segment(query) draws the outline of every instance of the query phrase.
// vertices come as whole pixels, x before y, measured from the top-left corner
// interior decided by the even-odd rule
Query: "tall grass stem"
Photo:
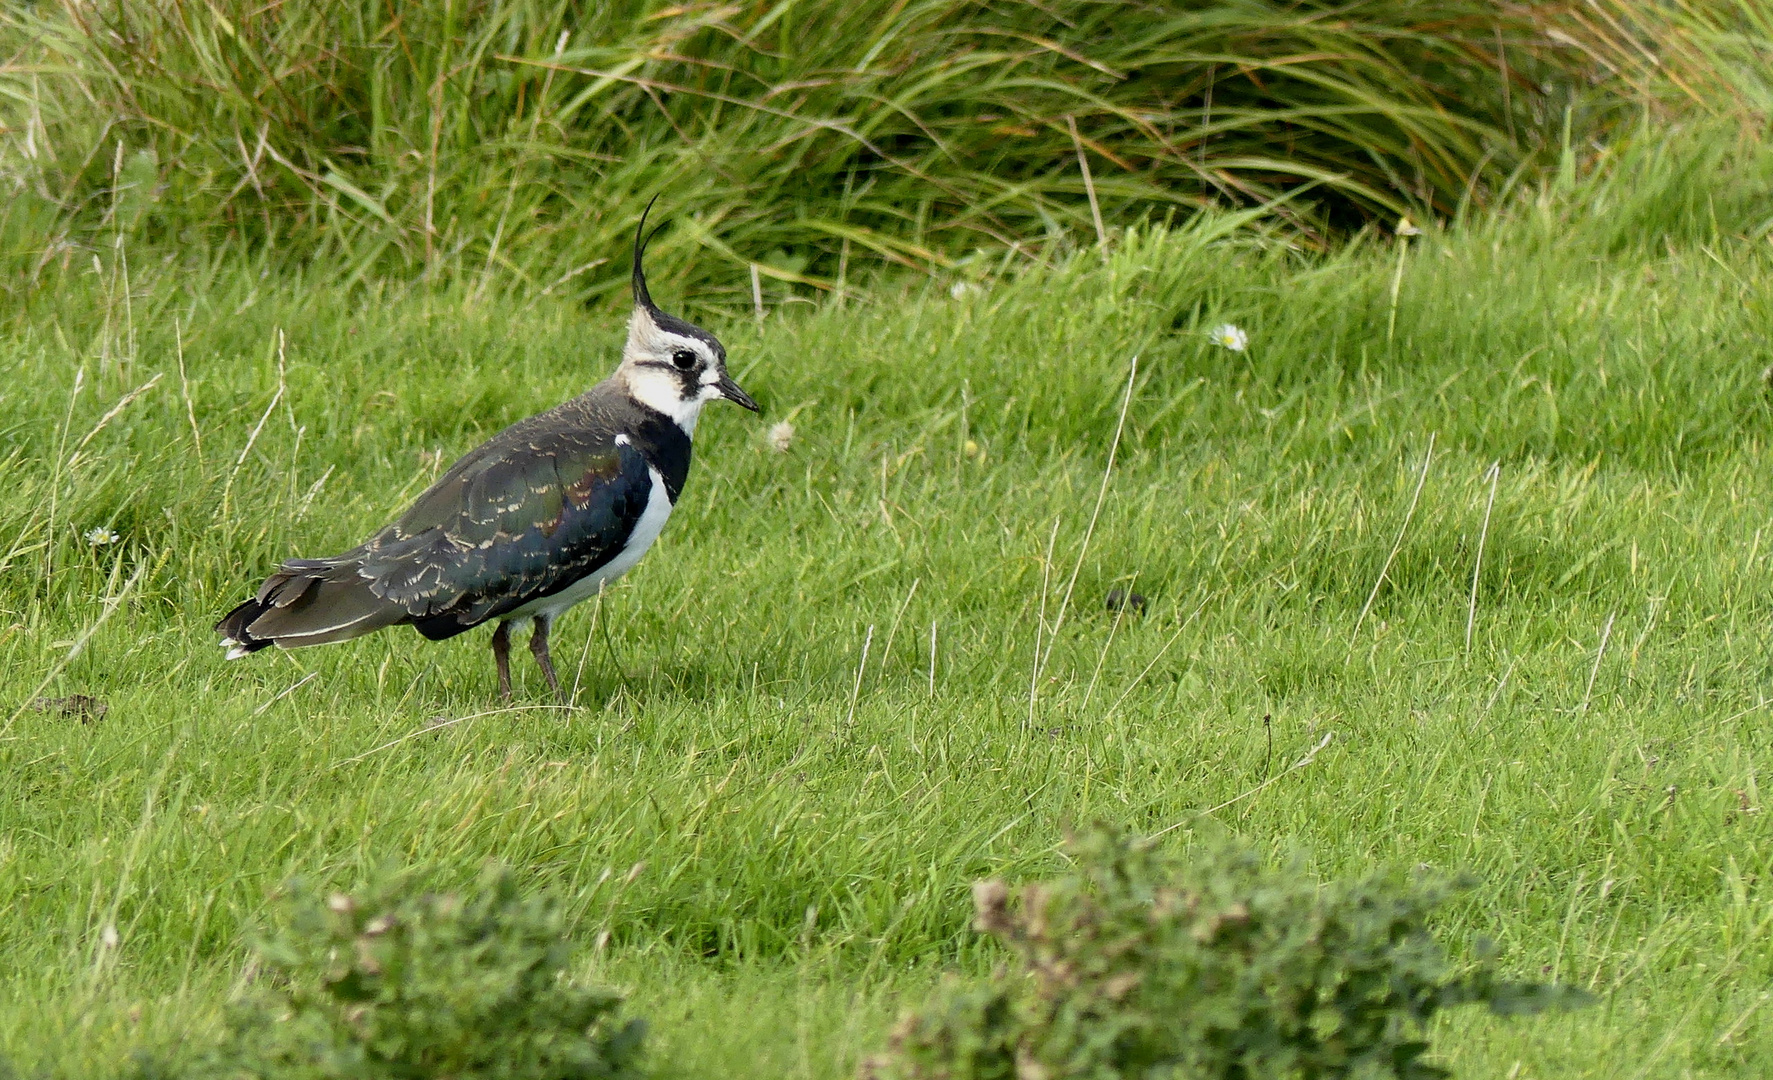
[[[1468,616],[1464,640],[1464,652],[1470,652],[1474,632],[1479,581],[1486,542],[1499,479],[1500,461],[1493,463],[1488,471],[1491,484],[1474,561],[1468,604]]]
[[[1351,650],[1362,626],[1387,578],[1390,569],[1401,547],[1418,504],[1432,461],[1437,433],[1431,433],[1418,479],[1400,529],[1362,608],[1350,636],[1350,646]]]

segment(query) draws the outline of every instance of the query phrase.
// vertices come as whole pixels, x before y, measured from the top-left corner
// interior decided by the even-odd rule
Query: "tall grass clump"
[[[1575,47],[1594,61],[1596,76],[1615,84],[1614,95],[1664,117],[1695,113],[1761,125],[1773,111],[1773,9],[1760,0],[1673,0],[1653,5],[1627,0],[1591,0],[1557,10],[1547,21],[1548,38]]]
[[[872,265],[941,270],[981,248],[1011,257],[1147,215],[1184,214],[1209,203],[1259,204],[1291,196],[1279,211],[1312,233],[1404,212],[1445,214],[1492,189],[1534,152],[1536,133],[1559,114],[1558,54],[1524,13],[1476,0],[1247,0],[1199,2],[787,0],[771,4],[461,0],[454,2],[103,0],[7,9],[0,30],[16,59],[4,72],[5,170],[20,196],[6,213],[11,245],[41,265],[122,236],[185,245],[217,243],[339,261],[346,276],[445,272],[588,297],[615,287],[616,275],[590,272],[618,251],[640,203],[662,188],[685,227],[658,250],[661,266],[680,271],[699,252],[739,301],[751,291],[731,265],[752,263],[772,288],[837,289]]]

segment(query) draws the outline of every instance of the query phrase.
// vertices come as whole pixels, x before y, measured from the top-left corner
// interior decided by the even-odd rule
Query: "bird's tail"
[[[291,560],[268,579],[257,595],[234,608],[216,624],[229,659],[237,659],[272,645],[289,648],[326,644],[351,639],[410,619],[405,609],[376,595],[357,571],[355,562],[332,560]]]

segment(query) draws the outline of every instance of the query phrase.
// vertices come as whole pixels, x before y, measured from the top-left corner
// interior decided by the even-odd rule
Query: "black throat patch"
[[[675,505],[689,473],[692,451],[691,437],[670,417],[635,402],[640,418],[628,430],[636,448],[651,466],[659,470],[671,503]]]

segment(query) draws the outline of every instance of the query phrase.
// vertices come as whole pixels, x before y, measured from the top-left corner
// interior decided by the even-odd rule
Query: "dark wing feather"
[[[403,608],[414,625],[429,638],[445,638],[569,586],[617,556],[646,507],[654,485],[645,458],[634,448],[588,432],[539,424],[521,424],[461,460],[394,523],[350,555],[374,594]]]

